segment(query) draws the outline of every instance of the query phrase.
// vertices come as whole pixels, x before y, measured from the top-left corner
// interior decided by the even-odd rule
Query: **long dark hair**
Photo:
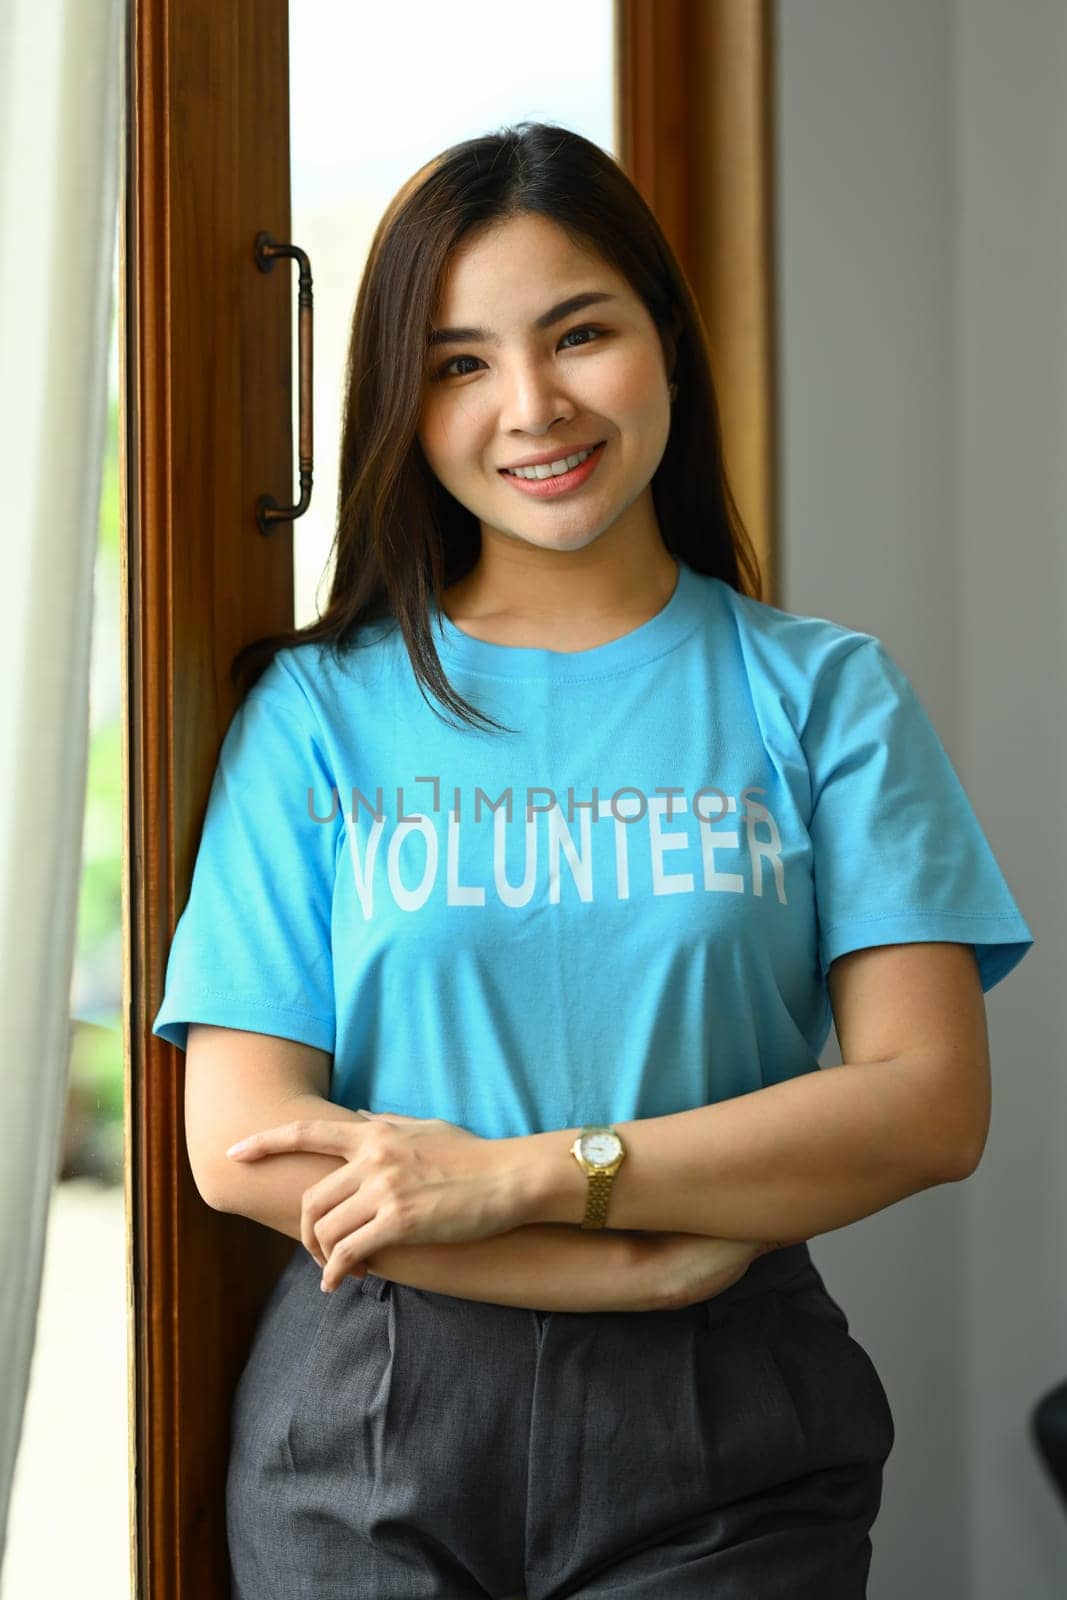
[[[678,385],[666,450],[650,484],[665,546],[696,571],[718,577],[740,592],[762,599],[760,566],[725,477],[720,426],[704,325],[688,282],[652,211],[618,164],[594,142],[557,125],[528,121],[454,145],[428,162],[403,185],[387,208],[374,234],[355,305],[346,368],[334,571],[328,606],[313,623],[253,641],[235,656],[230,677],[246,693],[280,649],[314,641],[327,643],[338,659],[357,644],[360,625],[391,617],[400,628],[416,678],[466,723],[503,727],[453,690],[442,669],[432,636],[430,602],[439,609],[442,591],[471,571],[480,554],[479,520],[447,491],[430,470],[416,433],[424,397],[426,344],[450,255],[471,230],[528,212],[554,220],[582,249],[591,247],[629,282],[661,332],[667,373]]]

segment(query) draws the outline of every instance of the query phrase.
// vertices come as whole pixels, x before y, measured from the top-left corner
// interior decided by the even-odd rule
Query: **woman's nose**
[[[533,435],[547,430],[556,422],[574,414],[574,404],[560,387],[558,374],[545,367],[532,364],[512,372],[504,381],[500,399],[501,425],[505,430],[524,431]]]

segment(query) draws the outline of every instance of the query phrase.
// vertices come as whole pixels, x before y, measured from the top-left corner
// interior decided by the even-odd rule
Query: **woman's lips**
[[[555,498],[583,485],[592,475],[600,460],[607,441],[597,445],[585,460],[572,469],[558,476],[535,479],[526,479],[507,472],[501,472],[501,476],[511,485],[521,492],[536,498]]]

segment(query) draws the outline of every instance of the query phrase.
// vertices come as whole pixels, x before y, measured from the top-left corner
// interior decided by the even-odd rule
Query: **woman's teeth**
[[[597,446],[592,449],[551,462],[536,466],[513,469],[504,469],[508,474],[531,479],[542,479],[552,476],[557,476],[574,468],[589,457]]]

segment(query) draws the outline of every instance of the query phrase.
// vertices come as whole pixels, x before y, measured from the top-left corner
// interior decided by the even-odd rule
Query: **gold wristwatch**
[[[587,1201],[584,1219],[580,1226],[584,1229],[604,1227],[608,1202],[614,1178],[626,1154],[622,1139],[614,1128],[607,1126],[585,1126],[569,1149],[588,1178]]]

